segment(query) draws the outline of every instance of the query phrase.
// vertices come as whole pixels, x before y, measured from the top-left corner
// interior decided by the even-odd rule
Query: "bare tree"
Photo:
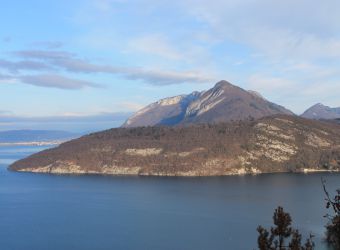
[[[322,179],[322,183],[324,191],[326,196],[325,201],[326,199],[326,208],[332,211],[332,214],[326,214],[324,217],[328,219],[328,222],[326,226],[326,239],[328,244],[332,246],[335,250],[340,250],[340,189],[337,190],[335,195],[333,199],[327,190],[325,185],[326,181]]]

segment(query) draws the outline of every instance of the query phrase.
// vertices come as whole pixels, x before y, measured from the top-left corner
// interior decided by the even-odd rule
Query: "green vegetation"
[[[258,246],[259,250],[310,250],[314,249],[314,244],[312,240],[312,236],[311,234],[304,244],[302,244],[302,237],[298,230],[291,227],[292,220],[290,214],[285,212],[282,207],[278,207],[274,213],[273,219],[274,227],[271,227],[270,231],[269,231],[261,226],[258,227],[257,230],[259,234],[258,239]]]
[[[278,207],[274,213],[273,220],[274,226],[269,231],[261,226],[257,228],[259,234],[257,242],[258,242],[258,250],[313,250],[314,248],[313,235],[309,236],[304,244],[302,244],[302,237],[298,230],[291,227],[292,220],[290,214],[285,212],[282,207]],[[327,214],[323,216],[329,220],[326,226],[326,243],[335,250],[340,250],[340,189],[337,190],[333,198],[326,189],[325,181],[322,179],[322,183],[326,198],[326,208],[331,210],[331,214]]]

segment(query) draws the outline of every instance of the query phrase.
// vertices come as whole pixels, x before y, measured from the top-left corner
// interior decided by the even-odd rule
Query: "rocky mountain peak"
[[[313,104],[312,108],[331,108],[321,103],[318,103],[314,105]]]
[[[306,110],[301,116],[305,118],[314,119],[333,119],[340,118],[340,107],[338,108],[332,108],[321,103],[318,103],[314,105]]]
[[[235,87],[235,85],[234,85],[229,82],[225,80],[220,80],[222,81],[217,82],[214,87],[215,88],[224,88]]]
[[[154,103],[139,111],[126,122],[122,127],[152,126],[157,125],[172,125],[183,124],[225,122],[233,120],[246,120],[251,117],[257,119],[266,116],[277,114],[286,114],[293,115],[292,112],[279,105],[272,103],[261,97],[261,95],[252,93],[232,84],[227,81],[223,80],[216,83],[214,87],[206,91],[200,92],[194,92],[188,95],[182,95],[170,98],[166,98]]]

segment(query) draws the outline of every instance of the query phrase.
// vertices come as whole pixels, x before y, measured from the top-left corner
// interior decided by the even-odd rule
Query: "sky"
[[[71,130],[93,130],[119,126],[129,115],[148,104],[162,98],[209,89],[218,81],[224,79],[245,89],[258,91],[266,98],[299,114],[312,105],[318,103],[340,108],[340,0],[316,1],[312,0],[222,0],[48,0],[1,0],[0,15],[0,130],[23,128],[47,128]]]

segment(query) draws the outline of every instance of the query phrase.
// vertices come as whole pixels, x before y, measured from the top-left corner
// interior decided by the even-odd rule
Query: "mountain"
[[[276,114],[286,114],[293,115],[292,112],[279,105],[272,103],[265,99],[259,94],[253,91],[247,91],[226,81],[220,81],[211,90],[200,92],[195,92],[189,95],[182,95],[163,99],[155,103],[149,105],[136,113],[123,124],[123,127],[136,127],[143,126],[168,125],[209,123],[226,122],[233,120],[245,120],[251,118],[257,119],[263,117]]]
[[[323,119],[333,119],[340,118],[340,107],[336,108],[332,108],[324,105],[320,103],[319,103],[315,105],[306,110],[301,116],[305,118],[312,119],[316,119],[318,120]]]
[[[158,101],[147,106],[140,110],[128,119],[123,125],[123,127],[136,127],[143,126],[166,125],[174,125],[179,123],[184,117],[187,108],[189,104],[198,98],[202,94],[199,92],[194,92],[188,95],[181,95],[173,97],[165,98]]]
[[[7,143],[5,144],[16,143],[39,143],[44,142],[63,141],[73,139],[80,136],[79,135],[79,134],[63,131],[47,130],[11,130],[9,131],[0,131],[0,144]]]
[[[226,123],[168,127],[164,126],[131,128],[118,128],[88,135],[62,144],[58,147],[40,152],[29,157],[18,161],[11,165],[8,169],[16,171],[63,174],[91,174],[134,175],[195,176],[206,176],[254,173],[285,172],[330,171],[340,171],[340,126],[334,123],[318,121],[287,115],[275,115],[255,120],[237,121]]]
[[[211,89],[201,94],[199,98],[191,103],[188,107],[182,123],[186,124],[199,123],[210,123],[225,122],[233,120],[243,120],[251,117],[256,119],[267,116],[277,114],[293,114],[292,112],[280,106],[266,100],[255,92],[250,92],[224,81],[220,81]]]

